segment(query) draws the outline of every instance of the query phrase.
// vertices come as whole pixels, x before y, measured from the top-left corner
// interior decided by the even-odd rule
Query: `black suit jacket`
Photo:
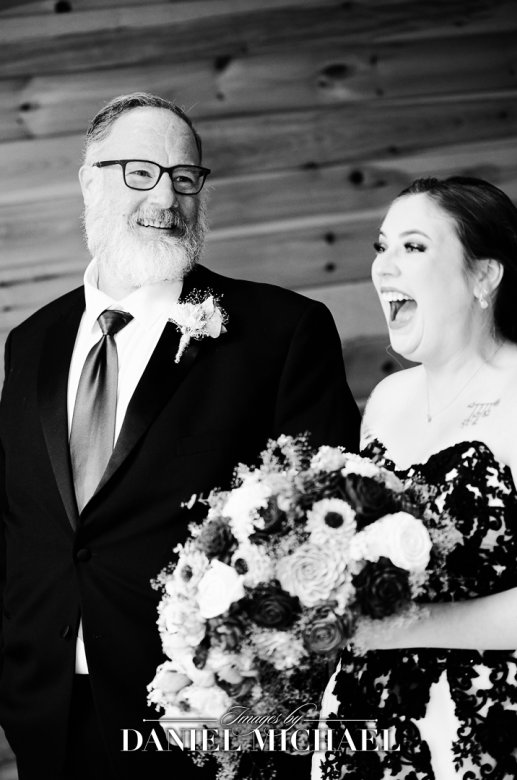
[[[168,323],[129,405],[114,452],[98,490],[79,517],[75,502],[68,446],[66,394],[70,359],[85,303],[82,287],[41,309],[10,334],[6,348],[6,376],[0,408],[0,437],[3,459],[2,565],[6,579],[3,591],[3,670],[0,680],[0,720],[17,755],[22,776],[55,780],[63,759],[79,618],[83,619],[84,639],[95,703],[109,750],[119,767],[122,728],[142,729],[142,717],[158,717],[146,708],[146,687],[163,657],[156,625],[158,594],[149,583],[172,558],[173,547],[185,538],[187,524],[198,517],[181,506],[192,494],[228,485],[237,462],[253,463],[269,437],[310,431],[313,442],[357,448],[359,416],[345,379],[338,334],[328,310],[321,304],[277,287],[228,279],[199,266],[186,278],[183,297],[193,288],[215,292],[229,316],[226,335],[191,343],[179,364],[173,363],[180,337],[174,325]],[[119,777],[129,777],[128,769],[121,768]]]

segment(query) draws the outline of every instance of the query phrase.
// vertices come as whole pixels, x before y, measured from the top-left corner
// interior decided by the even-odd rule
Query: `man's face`
[[[85,226],[89,250],[99,261],[100,287],[103,282],[116,283],[124,292],[146,284],[181,279],[198,259],[202,249],[205,230],[204,207],[200,196],[174,193],[170,176],[164,173],[157,185],[151,190],[142,191],[129,188],[125,185],[121,166],[91,167],[94,162],[116,159],[136,159],[152,161],[167,167],[182,164],[199,165],[198,151],[190,128],[178,117],[167,109],[145,107],[133,109],[122,115],[115,121],[107,137],[90,147],[86,165],[81,169],[80,178],[85,204]]]

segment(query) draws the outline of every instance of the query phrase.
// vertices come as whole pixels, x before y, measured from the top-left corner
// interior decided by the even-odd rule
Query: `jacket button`
[[[64,640],[65,640],[69,639],[72,635],[72,630],[71,626],[68,624],[64,626],[63,626],[60,632],[60,638]]]
[[[86,562],[91,559],[92,554],[90,549],[88,548],[80,548],[76,553],[76,561],[82,562]]]

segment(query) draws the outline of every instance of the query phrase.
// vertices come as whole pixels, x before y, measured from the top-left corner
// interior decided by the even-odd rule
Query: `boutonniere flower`
[[[202,302],[195,296],[184,302],[179,302],[174,305],[169,321],[176,325],[182,334],[175,358],[175,364],[179,362],[191,339],[199,340],[206,337],[217,338],[228,331],[225,326],[227,319],[227,313],[219,306],[218,302],[211,293]]]

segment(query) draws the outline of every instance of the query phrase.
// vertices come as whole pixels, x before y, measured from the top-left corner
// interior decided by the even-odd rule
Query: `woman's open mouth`
[[[390,290],[383,290],[381,293],[382,300],[389,303],[389,328],[396,328],[402,327],[411,321],[417,307],[416,301],[407,294],[400,291]]]

